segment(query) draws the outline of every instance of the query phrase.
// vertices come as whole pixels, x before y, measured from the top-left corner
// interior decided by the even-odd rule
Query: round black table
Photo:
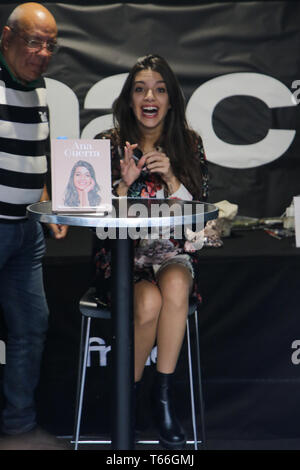
[[[157,237],[157,229],[161,227],[164,233],[169,230],[173,230],[175,238],[182,236],[184,228],[188,227],[195,231],[201,230],[207,221],[216,218],[218,214],[218,210],[214,205],[197,201],[183,201],[175,199],[144,199],[114,198],[112,212],[100,215],[94,212],[52,212],[51,201],[32,204],[27,209],[29,217],[43,223],[52,223],[79,226],[94,227],[98,236],[102,238],[109,237],[112,241],[112,308],[113,330],[112,351],[113,387],[112,449],[127,450],[134,448],[133,410],[134,358],[133,310],[133,239],[152,235]]]

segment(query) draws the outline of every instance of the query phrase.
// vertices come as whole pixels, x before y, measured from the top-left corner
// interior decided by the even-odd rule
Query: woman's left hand
[[[175,192],[180,186],[180,181],[176,177],[173,172],[170,161],[166,154],[158,150],[154,150],[143,155],[146,159],[146,167],[150,173],[155,173],[159,174],[168,187],[168,189],[171,194]]]

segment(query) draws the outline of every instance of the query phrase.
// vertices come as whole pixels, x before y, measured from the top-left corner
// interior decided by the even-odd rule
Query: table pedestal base
[[[112,350],[113,380],[113,399],[111,411],[112,415],[112,448],[118,450],[130,450],[134,448],[133,395],[134,379],[134,344],[133,311],[133,241],[129,238],[112,240],[111,246],[112,250],[112,315],[113,327]]]

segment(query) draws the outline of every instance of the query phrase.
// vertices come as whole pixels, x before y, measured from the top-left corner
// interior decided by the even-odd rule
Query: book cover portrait
[[[111,211],[112,206],[111,199],[111,185],[110,140],[84,139],[51,139],[51,166],[52,188],[52,210],[57,212],[76,211],[86,212],[89,211],[104,212]]]

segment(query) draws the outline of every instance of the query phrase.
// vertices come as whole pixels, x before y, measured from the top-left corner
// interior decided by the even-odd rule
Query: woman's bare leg
[[[140,281],[135,285],[134,292],[134,324],[135,346],[135,382],[140,381],[142,376],[145,364],[155,342],[157,328],[157,324],[162,305],[161,293],[157,286],[147,281]]]
[[[185,333],[186,323],[188,308],[189,296],[193,281],[192,276],[188,268],[180,264],[172,264],[167,266],[159,273],[158,282],[162,297],[162,306],[159,317],[157,328],[157,343],[158,349],[157,366],[157,370],[165,374],[173,373],[175,369]]]

